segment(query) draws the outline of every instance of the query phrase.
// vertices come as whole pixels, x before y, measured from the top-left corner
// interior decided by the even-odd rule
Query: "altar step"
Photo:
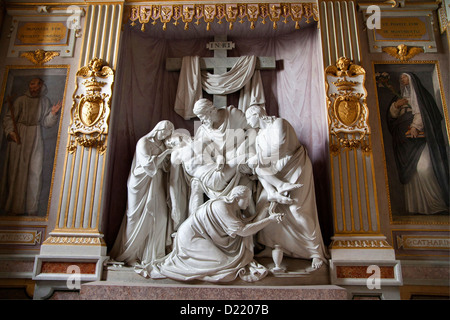
[[[285,259],[282,264],[287,268],[285,273],[271,273],[260,281],[249,283],[244,281],[239,278],[230,283],[216,284],[203,281],[195,281],[185,282],[168,279],[147,279],[137,274],[132,267],[119,267],[111,266],[105,267],[102,280],[82,284],[79,298],[89,300],[346,300],[348,297],[346,289],[330,284],[328,265],[323,265],[319,270],[310,271],[310,261],[295,259]],[[259,258],[258,261],[270,269],[273,265],[272,260],[267,258]]]
[[[343,288],[333,285],[293,286],[253,286],[231,285],[200,285],[176,284],[134,283],[117,281],[97,281],[84,284],[81,286],[80,299],[87,300],[194,300],[198,301],[215,300],[326,300],[347,300],[347,291]]]

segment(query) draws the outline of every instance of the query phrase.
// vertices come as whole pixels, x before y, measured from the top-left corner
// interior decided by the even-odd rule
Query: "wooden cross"
[[[203,70],[213,70],[213,74],[222,74],[226,72],[235,65],[239,58],[237,57],[227,57],[227,51],[234,48],[234,43],[227,41],[227,35],[216,35],[213,42],[207,43],[207,48],[210,50],[214,50],[214,57],[200,58],[200,68]],[[268,69],[275,69],[276,65],[274,57],[257,57],[256,68],[261,70]],[[167,58],[166,63],[166,69],[169,71],[177,71],[181,70],[182,59],[178,58]],[[227,105],[226,95],[213,95],[213,102],[216,107],[222,107]]]

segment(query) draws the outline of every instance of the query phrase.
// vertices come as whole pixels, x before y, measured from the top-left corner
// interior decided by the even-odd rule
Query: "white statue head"
[[[212,127],[213,123],[217,120],[217,109],[210,100],[206,99],[207,98],[202,98],[197,101],[194,105],[193,111],[195,115],[199,118],[202,123],[208,126]]]
[[[240,185],[235,187],[231,190],[231,191],[228,197],[229,202],[232,202],[237,201],[240,208],[243,210],[247,208],[249,204],[252,194],[251,190],[246,186]]]
[[[267,116],[266,112],[264,108],[258,105],[252,105],[247,109],[245,114],[247,121],[248,124],[253,128],[258,128],[260,125],[259,120],[262,119]]]
[[[161,141],[167,138],[173,133],[174,129],[174,125],[170,121],[166,120],[161,120],[147,136],[148,138],[152,138],[156,140],[160,140]]]

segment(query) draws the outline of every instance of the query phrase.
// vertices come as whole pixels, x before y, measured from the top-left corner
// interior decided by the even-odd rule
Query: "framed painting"
[[[49,202],[52,190],[55,162],[59,137],[61,116],[63,108],[69,69],[67,65],[39,67],[6,66],[1,99],[0,121],[0,220],[45,220],[48,215]]]
[[[418,61],[416,62],[373,62],[373,72],[375,79],[379,117],[381,127],[391,222],[396,223],[448,224],[449,218],[449,142],[449,116],[440,75],[438,61]]]

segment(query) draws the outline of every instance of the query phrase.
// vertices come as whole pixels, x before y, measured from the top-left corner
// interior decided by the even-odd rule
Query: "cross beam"
[[[213,70],[213,74],[224,74],[235,65],[239,58],[237,57],[227,57],[227,50],[234,48],[234,43],[227,41],[226,35],[220,35],[214,37],[214,42],[208,43],[207,48],[214,51],[214,57],[208,57],[200,58],[199,61],[201,70]],[[260,70],[271,69],[275,69],[276,67],[275,57],[257,57],[256,68]],[[181,70],[182,64],[182,58],[167,58],[166,63],[166,70],[171,71],[177,71]],[[214,105],[217,107],[222,107],[227,104],[226,95],[214,95]]]

